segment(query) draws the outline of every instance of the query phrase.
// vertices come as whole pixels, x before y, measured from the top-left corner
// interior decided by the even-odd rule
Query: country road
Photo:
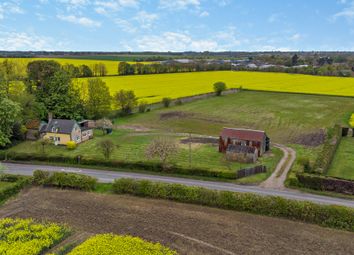
[[[101,182],[110,183],[119,178],[128,178],[141,179],[171,183],[176,183],[191,186],[202,187],[211,189],[247,193],[251,193],[268,196],[277,196],[289,199],[296,200],[310,201],[318,204],[339,205],[354,208],[354,200],[350,200],[311,194],[293,190],[285,190],[269,189],[256,186],[250,186],[238,185],[231,183],[206,181],[175,177],[152,175],[136,173],[112,171],[87,169],[83,168],[37,165],[24,164],[2,163],[6,168],[5,172],[15,174],[28,175],[32,175],[33,171],[37,169],[52,171],[61,171],[78,173],[83,174],[97,178]]]

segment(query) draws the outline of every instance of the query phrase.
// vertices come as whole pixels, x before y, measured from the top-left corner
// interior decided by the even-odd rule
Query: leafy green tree
[[[89,66],[85,65],[82,65],[79,67],[80,71],[80,77],[93,77],[93,73]]]
[[[135,95],[134,91],[130,90],[120,90],[114,95],[116,105],[121,109],[122,113],[126,114],[130,114],[132,112],[133,108],[137,106],[137,99]]]
[[[110,159],[111,155],[116,147],[112,141],[108,139],[103,139],[105,140],[101,140],[98,145],[99,145],[99,149],[100,148],[103,155],[106,160]]]
[[[168,108],[170,106],[172,99],[168,97],[166,97],[162,99],[162,103],[165,108]]]
[[[1,147],[5,146],[10,143],[10,139],[12,135],[12,131],[14,123],[16,122],[19,115],[21,109],[20,108],[19,104],[16,103],[9,99],[5,98],[0,98],[0,145]]]
[[[40,93],[43,91],[46,91],[46,84],[51,77],[57,72],[61,70],[61,67],[59,63],[55,61],[51,60],[50,61],[44,60],[40,60],[38,61],[34,61],[30,62],[27,66],[27,83],[26,81],[28,91],[35,94]]]
[[[72,64],[67,64],[61,67],[68,73],[70,77],[75,78],[79,78],[80,76],[80,68]]]
[[[52,75],[45,83],[42,90],[38,91],[36,94],[37,101],[41,102],[45,105],[47,112],[51,112],[56,118],[75,119],[80,119],[82,116],[82,106],[79,91],[75,88],[71,82],[71,78],[68,73],[63,70],[59,70]]]
[[[85,108],[88,118],[97,119],[104,117],[108,115],[111,109],[111,98],[109,88],[103,80],[99,78],[89,79],[87,83],[87,98],[85,101]]]
[[[222,92],[226,90],[226,88],[227,88],[225,83],[223,82],[217,82],[212,86],[214,86],[214,90],[217,96],[221,96]]]

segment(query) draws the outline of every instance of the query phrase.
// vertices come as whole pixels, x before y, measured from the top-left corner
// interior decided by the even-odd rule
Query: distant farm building
[[[219,139],[219,152],[225,153],[227,154],[227,158],[242,162],[254,162],[266,152],[270,150],[270,140],[264,131],[247,129],[231,128],[224,128],[221,133]],[[255,153],[258,156],[254,157]]]

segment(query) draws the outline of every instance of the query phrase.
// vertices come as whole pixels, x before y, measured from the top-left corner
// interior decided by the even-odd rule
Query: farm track
[[[8,169],[4,172],[9,173],[31,176],[35,170],[42,169],[53,172],[60,171],[78,173],[90,176],[97,178],[100,182],[107,183],[112,183],[115,179],[124,178],[129,178],[154,181],[187,185],[187,186],[202,187],[209,189],[224,191],[228,191],[244,193],[250,193],[267,196],[277,196],[293,200],[309,201],[314,203],[332,205],[340,205],[354,208],[354,200],[330,197],[311,194],[295,190],[284,190],[270,189],[254,186],[237,185],[232,183],[212,181],[205,181],[186,178],[166,176],[153,175],[137,173],[118,171],[97,170],[81,168],[56,166],[24,164],[2,163]]]
[[[274,144],[273,146],[278,148],[282,150],[284,154],[284,155],[278,164],[275,170],[269,178],[260,184],[260,187],[271,189],[277,189],[282,190],[286,189],[284,183],[291,168],[295,161],[296,157],[296,152],[291,148],[278,144]]]

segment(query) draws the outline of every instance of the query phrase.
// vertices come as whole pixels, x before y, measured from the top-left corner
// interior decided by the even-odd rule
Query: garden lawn
[[[176,98],[211,92],[213,91],[213,83],[220,81],[225,82],[229,88],[238,88],[242,86],[245,89],[284,92],[317,94],[347,96],[354,96],[354,78],[328,77],[306,75],[278,73],[256,72],[215,71],[209,72],[197,72],[185,73],[163,74],[105,77],[103,78],[109,87],[112,94],[121,89],[126,89],[133,90],[139,98],[152,102],[159,102],[164,97]]]
[[[155,138],[162,135],[157,133],[141,133],[125,130],[114,130],[112,134],[103,136],[100,131],[95,131],[95,138],[79,145],[75,150],[71,151],[64,146],[57,146],[51,145],[47,146],[46,151],[47,155],[55,155],[76,156],[80,155],[84,157],[104,160],[103,155],[98,145],[101,140],[106,139],[111,139],[116,146],[110,160],[118,160],[130,162],[147,161],[155,161],[147,159],[145,152],[146,148],[151,142]],[[240,179],[246,182],[259,182],[269,176],[282,156],[281,150],[274,148],[272,152],[267,154],[254,164],[229,163],[225,161],[224,154],[218,152],[218,147],[210,144],[192,144],[192,162],[191,166],[194,168],[200,168],[219,171],[236,171],[240,169],[260,164],[265,164],[268,168],[269,173],[261,174],[256,179],[247,180],[246,178]],[[178,141],[184,137],[166,133],[161,136],[167,136],[175,140],[179,145],[179,150],[177,154],[170,158],[170,163],[182,167],[189,168],[189,148],[188,144],[182,144]],[[20,153],[40,153],[40,148],[35,142],[27,141],[13,147],[8,150]]]
[[[331,166],[328,172],[329,177],[330,176],[353,180],[354,180],[354,153],[353,155],[354,149],[354,138],[352,137],[346,137],[342,139],[340,144],[338,148]]]
[[[176,132],[182,132],[218,136],[223,127],[232,127],[257,129],[266,131],[272,142],[287,144],[299,143],[311,145],[313,136],[318,134],[320,137],[321,132],[337,123],[347,124],[349,118],[354,109],[354,99],[341,97],[333,97],[314,95],[293,94],[266,92],[243,91],[235,94],[201,100],[179,106],[175,106],[165,109],[155,110],[142,114],[136,114],[129,117],[117,119],[115,123],[119,125],[143,127]]]

